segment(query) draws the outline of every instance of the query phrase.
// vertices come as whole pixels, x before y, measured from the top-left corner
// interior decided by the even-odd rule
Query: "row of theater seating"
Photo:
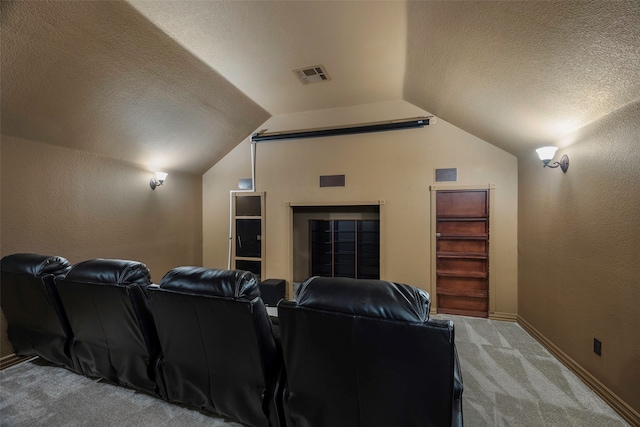
[[[1,259],[2,309],[7,319],[9,338],[17,355],[35,355],[89,377],[103,379],[155,395],[170,402],[185,404],[226,416],[251,426],[462,426],[462,383],[455,346],[453,322],[429,319],[429,298],[427,293],[412,286],[374,280],[311,278],[300,286],[296,301],[281,301],[278,306],[278,325],[272,322],[261,299],[256,276],[245,271],[182,267],[169,271],[157,286],[151,283],[147,266],[135,261],[93,259],[71,266],[65,258],[28,254],[12,254]]]

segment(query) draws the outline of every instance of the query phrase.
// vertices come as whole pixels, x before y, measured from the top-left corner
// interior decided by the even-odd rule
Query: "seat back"
[[[288,424],[298,426],[368,426],[448,426],[461,424],[461,382],[456,384],[458,368],[454,342],[453,322],[429,320],[429,297],[427,293],[414,287],[385,281],[314,277],[300,285],[296,302],[282,301],[278,308],[287,382],[284,394],[284,404]]]
[[[16,254],[3,257],[1,261],[1,303],[8,325],[8,337],[16,354],[25,356],[30,355],[37,355],[51,362],[76,370],[70,350],[74,336],[54,282],[54,277],[64,277],[71,265],[65,258],[35,254]]]
[[[153,285],[149,291],[153,313],[156,320],[163,356],[161,366],[169,400],[199,407],[235,419],[252,426],[279,425],[273,397],[277,376],[282,366],[281,357],[264,304],[259,296],[257,277],[248,271],[218,270],[196,267],[181,267],[172,270],[165,275],[159,286]]]
[[[123,260],[95,259],[75,264],[63,279],[57,280],[58,288],[75,335],[73,351],[86,376],[103,378],[112,382],[152,393],[159,393],[156,383],[155,364],[159,355],[159,344],[146,292],[147,288],[151,283],[149,271],[145,265],[139,262]]]

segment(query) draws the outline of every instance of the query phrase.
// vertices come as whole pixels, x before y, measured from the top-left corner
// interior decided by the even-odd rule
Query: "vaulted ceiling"
[[[507,151],[518,154],[545,144],[570,144],[570,133],[624,106],[640,101],[640,4],[639,0],[596,2],[485,1],[469,2],[427,1],[103,1],[89,2],[23,1],[1,1],[1,134],[31,139],[166,169],[203,173],[272,115],[403,99]],[[323,64],[332,80],[303,86],[292,70]]]

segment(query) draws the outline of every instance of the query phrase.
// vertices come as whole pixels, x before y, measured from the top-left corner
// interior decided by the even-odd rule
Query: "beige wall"
[[[110,159],[87,153],[2,135],[1,144],[1,235],[0,252],[2,256],[20,252],[30,252],[63,256],[73,263],[92,258],[118,258],[142,261],[150,268],[153,281],[158,282],[169,269],[181,265],[202,265],[202,182],[200,176],[182,173],[170,173],[164,185],[152,191],[149,186],[152,173],[134,164]],[[2,356],[12,352],[6,345],[4,318],[2,332]]]
[[[291,239],[291,209],[287,203],[303,203],[324,205],[385,200],[380,209],[383,278],[413,285],[429,290],[435,296],[430,284],[430,201],[429,186],[434,184],[434,168],[457,167],[459,171],[459,184],[474,185],[496,184],[494,214],[492,219],[491,242],[494,252],[492,273],[495,278],[495,312],[513,314],[517,313],[517,161],[515,157],[439,119],[436,124],[419,129],[302,140],[259,143],[256,148],[256,190],[266,192],[266,277],[292,280],[292,262],[289,250]],[[229,205],[229,191],[237,188],[237,179],[251,176],[249,138],[205,174],[203,182],[204,230],[204,252],[203,261],[206,266],[224,268],[227,264]],[[428,113],[404,101],[395,101],[354,107],[274,116],[259,128],[277,131],[370,122],[421,116]],[[319,188],[318,176],[331,174],[346,174],[346,188]]]
[[[640,312],[638,305],[640,297],[640,102],[603,118],[566,140],[572,144],[558,151],[556,159],[567,153],[571,164],[566,175],[559,170],[543,169],[534,151],[519,159],[519,315],[581,366],[634,408],[640,412]],[[593,337],[602,341],[602,357],[593,353]]]

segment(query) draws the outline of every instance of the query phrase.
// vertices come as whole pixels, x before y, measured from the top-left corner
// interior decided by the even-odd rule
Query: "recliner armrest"
[[[453,392],[452,415],[452,427],[463,427],[462,399],[463,387],[463,382],[457,350],[454,344],[454,371],[453,373],[454,377]]]

